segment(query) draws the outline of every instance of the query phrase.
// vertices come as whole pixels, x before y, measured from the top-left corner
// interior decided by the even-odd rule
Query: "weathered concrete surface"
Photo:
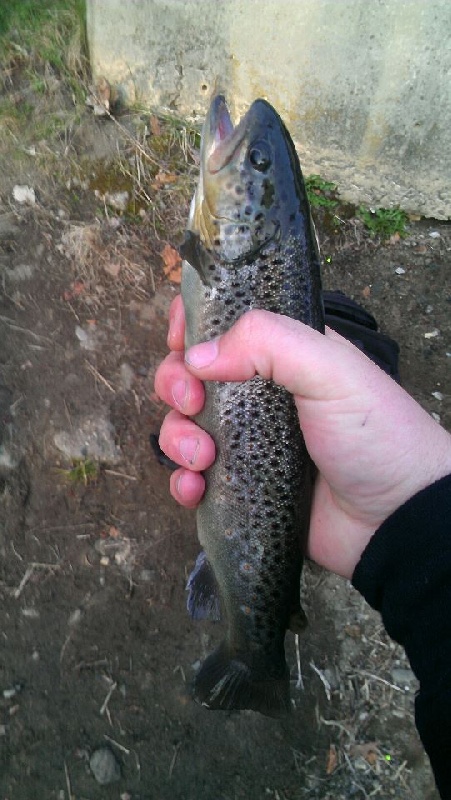
[[[235,112],[239,114],[258,96],[265,96],[280,112],[298,144],[305,173],[317,172],[337,183],[343,195],[351,201],[386,206],[400,204],[404,209],[439,218],[451,218],[451,2],[445,0],[297,0],[94,0],[87,0],[89,41],[94,75],[104,75],[118,86],[127,99],[165,107],[184,115],[203,114],[214,86],[223,87]]]

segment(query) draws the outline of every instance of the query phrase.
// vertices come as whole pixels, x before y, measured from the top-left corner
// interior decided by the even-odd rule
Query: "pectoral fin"
[[[191,617],[196,620],[205,619],[209,619],[217,621],[220,619],[220,609],[219,592],[215,576],[212,568],[206,556],[205,552],[201,551],[197,558],[195,566],[187,582],[186,589],[189,592],[187,600],[187,609]]]

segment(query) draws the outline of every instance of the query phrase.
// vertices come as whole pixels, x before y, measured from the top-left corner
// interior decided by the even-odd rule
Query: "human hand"
[[[308,553],[313,560],[330,570],[349,578],[371,536],[390,514],[418,491],[451,471],[451,436],[442,428],[398,385],[349,342],[328,329],[325,336],[299,322],[265,311],[249,311],[227,333],[215,340],[194,346],[184,355],[184,317],[182,301],[178,296],[171,306],[168,342],[171,352],[159,367],[155,380],[155,388],[160,397],[174,409],[165,417],[160,434],[160,444],[165,453],[182,467],[171,476],[171,494],[183,505],[193,507],[201,500],[205,485],[201,472],[214,462],[215,446],[210,436],[187,417],[199,413],[204,403],[203,380],[242,381],[257,375],[283,386],[294,395],[301,427],[308,450],[319,471],[315,486],[309,534]]]

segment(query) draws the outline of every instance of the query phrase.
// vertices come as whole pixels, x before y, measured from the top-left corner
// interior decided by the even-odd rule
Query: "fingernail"
[[[187,382],[182,380],[177,380],[174,384],[172,388],[172,397],[176,405],[182,410],[185,408],[188,396],[188,387]]]
[[[182,456],[191,466],[194,465],[199,449],[199,439],[192,437],[185,437],[180,440],[179,446],[179,450]]]
[[[218,355],[219,348],[217,339],[214,339],[207,342],[191,347],[185,354],[185,360],[187,364],[197,369],[203,368],[211,365]]]
[[[180,317],[180,313],[176,313],[176,311],[171,309],[169,316],[169,326],[167,340],[168,345],[170,346],[172,340],[175,336],[180,326],[179,323]]]
[[[176,481],[175,488],[178,495],[181,496],[182,493],[181,488],[182,490],[183,477],[183,473],[179,475]]]

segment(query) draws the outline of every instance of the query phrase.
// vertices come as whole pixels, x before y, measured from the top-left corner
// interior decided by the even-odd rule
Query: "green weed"
[[[339,204],[337,197],[337,188],[336,184],[325,180],[315,173],[306,178],[305,184],[309,201],[312,208],[322,208],[331,211]]]
[[[401,237],[407,236],[406,226],[408,219],[408,215],[403,211],[397,207],[390,209],[379,208],[373,209],[360,206],[357,211],[357,215],[362,221],[372,236],[378,236],[384,239],[388,239],[393,235],[397,234]]]
[[[69,482],[76,485],[81,484],[88,485],[88,483],[96,479],[99,472],[99,465],[90,459],[84,459],[73,459],[71,468],[59,470],[60,474]]]

